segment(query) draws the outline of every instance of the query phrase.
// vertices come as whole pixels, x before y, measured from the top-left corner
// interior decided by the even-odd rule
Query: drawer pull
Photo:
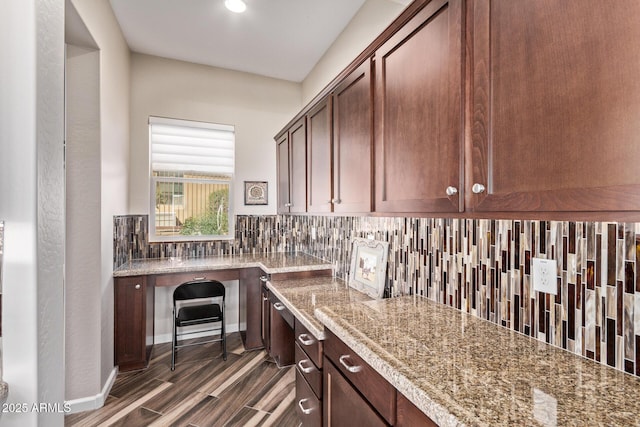
[[[136,284],[135,287],[136,290],[138,290],[142,287],[141,286],[140,284]]]
[[[344,355],[340,356],[339,361],[349,372],[353,373],[357,373],[361,371],[363,367],[356,365],[351,365],[346,363],[345,360],[350,359],[350,355]]]
[[[263,301],[268,301],[268,297],[263,297],[263,299],[262,297]]]
[[[304,363],[308,363],[310,361],[307,359],[303,359],[298,362],[298,366],[303,373],[308,374],[314,371],[314,366],[303,366]]]
[[[272,306],[278,311],[282,311],[286,308],[283,303],[277,302]]]
[[[264,276],[260,276],[260,281],[263,282],[267,282],[268,280],[268,276],[262,275]]]
[[[305,403],[309,401],[308,397],[303,399],[299,400],[298,405],[304,415],[308,415],[312,413],[313,409],[312,407],[310,408],[304,408],[303,403]]]
[[[203,277],[194,277],[193,281],[194,280],[205,280],[206,278],[206,276],[201,276]]]
[[[298,340],[302,345],[306,346],[310,346],[314,344],[315,342],[315,340],[313,338],[309,337],[309,335],[305,333],[298,335]]]

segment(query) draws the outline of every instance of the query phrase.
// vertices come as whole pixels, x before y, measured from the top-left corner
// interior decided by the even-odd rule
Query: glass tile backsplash
[[[236,220],[236,239],[232,241],[149,243],[147,239],[147,216],[119,216],[114,218],[114,268],[133,258],[198,257],[227,254],[302,251],[333,263],[338,277],[348,276],[351,237],[372,237],[390,243],[386,296],[418,294],[620,370],[640,377],[640,286],[638,264],[640,257],[640,223],[627,223],[429,218],[311,216],[238,216]],[[554,259],[558,267],[557,296],[534,292],[531,273],[532,257]]]

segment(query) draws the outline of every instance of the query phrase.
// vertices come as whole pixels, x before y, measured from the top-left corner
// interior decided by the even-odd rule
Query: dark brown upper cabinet
[[[463,91],[463,33],[461,0],[437,0],[431,2],[378,49],[375,54],[375,94],[376,102],[375,129],[375,211],[395,213],[420,212],[457,212],[463,210]]]
[[[331,95],[321,101],[307,113],[307,188],[308,202],[307,211],[311,213],[317,213],[332,212],[332,192],[332,110]]]
[[[357,213],[370,212],[372,208],[372,174],[373,94],[371,72],[372,62],[368,59],[338,84],[333,92],[333,195],[332,202],[334,212],[345,213]]]
[[[306,212],[306,121],[304,116],[296,122],[282,135],[277,140],[277,164],[278,186],[278,213],[301,213]]]
[[[467,205],[477,212],[504,211],[531,211],[546,212],[578,211],[587,212],[640,210],[640,175],[637,171],[640,158],[640,86],[638,77],[640,73],[640,2],[633,0],[609,2],[586,0],[577,2],[562,0],[513,1],[509,0],[476,0],[469,16],[470,33],[473,37],[473,69],[472,114],[469,125],[472,143],[467,171]]]

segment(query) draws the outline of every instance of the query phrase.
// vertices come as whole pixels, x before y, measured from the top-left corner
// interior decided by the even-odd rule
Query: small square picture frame
[[[351,263],[349,275],[349,286],[374,298],[378,299],[383,298],[386,283],[388,252],[389,243],[387,242],[364,238],[353,238],[352,242]]]
[[[244,181],[244,205],[268,205],[268,181]]]

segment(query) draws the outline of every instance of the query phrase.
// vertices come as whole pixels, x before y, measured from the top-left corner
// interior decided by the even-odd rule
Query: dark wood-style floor
[[[222,360],[220,342],[179,349],[175,371],[170,371],[171,349],[170,343],[159,344],[154,347],[149,367],[145,370],[119,374],[103,407],[98,410],[69,415],[65,419],[65,426],[125,426],[129,427],[148,426],[298,426],[299,422],[295,410],[295,367],[279,368],[264,351],[245,351],[238,333],[228,334],[227,342],[228,354],[227,361]]]

